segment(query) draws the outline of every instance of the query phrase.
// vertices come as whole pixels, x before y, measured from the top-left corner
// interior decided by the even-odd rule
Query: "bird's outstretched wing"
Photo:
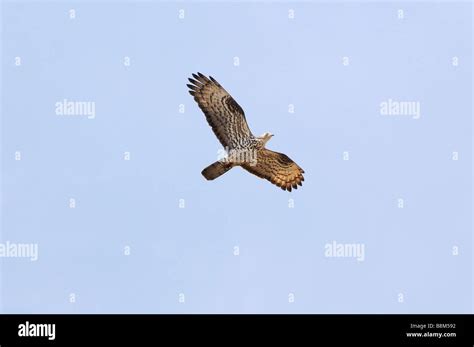
[[[253,166],[249,163],[241,164],[243,168],[261,178],[266,179],[284,190],[292,191],[292,188],[297,189],[298,185],[302,185],[304,170],[297,165],[294,161],[284,154],[276,152],[263,148],[257,152],[257,158],[256,162]]]
[[[245,140],[252,136],[242,109],[232,97],[216,80],[209,76],[209,78],[202,74],[193,74],[194,79],[188,78],[192,84],[186,84],[190,88],[189,92],[194,98],[205,115],[208,122],[217,137],[223,146],[231,149],[241,147]]]

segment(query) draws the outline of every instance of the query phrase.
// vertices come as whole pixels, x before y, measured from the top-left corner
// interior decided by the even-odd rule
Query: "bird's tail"
[[[232,163],[217,161],[207,167],[202,171],[202,175],[208,180],[213,180],[218,177],[222,175],[231,169],[234,165]]]

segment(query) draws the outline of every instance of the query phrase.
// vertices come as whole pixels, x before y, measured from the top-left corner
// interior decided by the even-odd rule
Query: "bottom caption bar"
[[[400,346],[413,345],[474,346],[474,315],[298,315],[231,314],[139,315],[125,314],[43,315],[7,314],[0,316],[0,347],[28,345],[42,346],[47,345],[70,346],[80,344],[103,343],[116,343],[122,345],[135,345],[141,342],[156,344],[214,342],[222,346],[230,343],[251,344],[260,341],[266,344],[273,342],[279,343],[337,345],[341,343],[354,344],[374,342]]]

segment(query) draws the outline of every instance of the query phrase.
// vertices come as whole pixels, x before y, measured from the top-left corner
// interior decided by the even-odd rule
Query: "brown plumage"
[[[304,171],[292,160],[284,154],[276,152],[264,148],[258,151],[258,155],[256,165],[253,166],[247,163],[241,164],[243,168],[261,178],[267,179],[267,180],[285,190],[291,191],[292,188],[297,189],[299,184],[300,187],[304,179],[303,175]]]
[[[218,139],[225,148],[229,156],[226,160],[218,161],[205,168],[202,173],[206,179],[212,180],[220,176],[235,166],[240,166],[254,175],[267,180],[285,190],[291,191],[302,185],[304,171],[292,160],[284,154],[265,149],[265,144],[274,135],[266,133],[258,137],[254,136],[249,129],[243,110],[226,90],[214,79],[199,73],[193,75],[194,79],[188,79],[193,84],[188,84],[189,92],[194,98],[205,115],[210,126]],[[240,157],[232,156],[231,153],[246,153]],[[245,158],[245,160],[238,160],[238,158]]]

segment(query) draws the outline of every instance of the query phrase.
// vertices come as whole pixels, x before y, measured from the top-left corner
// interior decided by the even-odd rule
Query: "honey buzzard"
[[[194,79],[188,78],[192,84],[187,84],[189,91],[205,115],[208,122],[216,136],[227,152],[227,157],[208,166],[202,171],[202,175],[208,180],[213,180],[228,171],[235,166],[240,166],[258,177],[266,179],[284,190],[290,191],[302,185],[304,170],[286,155],[266,149],[265,145],[274,134],[266,133],[258,137],[253,135],[248,126],[243,110],[226,90],[212,77],[199,73],[193,75]]]

